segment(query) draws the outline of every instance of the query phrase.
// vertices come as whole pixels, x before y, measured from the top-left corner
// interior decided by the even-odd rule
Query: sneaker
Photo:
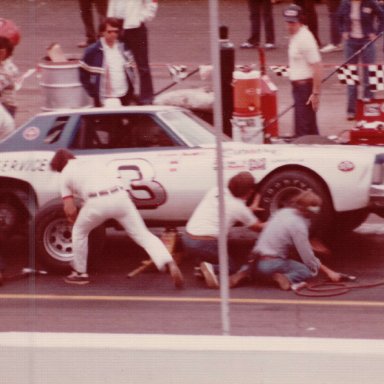
[[[229,286],[230,288],[234,288],[238,286],[243,282],[251,280],[250,279],[250,273],[248,269],[240,270],[233,274],[229,277]]]
[[[329,53],[333,52],[342,51],[342,47],[341,44],[337,45],[330,43],[320,49],[320,52],[323,53]]]
[[[275,49],[276,47],[276,45],[272,43],[265,43],[264,46],[264,48],[268,50],[271,49]]]
[[[184,285],[184,278],[179,268],[176,263],[177,262],[172,261],[168,263],[168,269],[172,279],[176,288],[182,288]]]
[[[285,291],[290,290],[291,286],[291,284],[287,277],[283,274],[279,273],[275,273],[272,277],[273,281],[277,283],[279,285],[280,289],[285,290]]]
[[[355,114],[353,113],[348,113],[347,115],[347,119],[348,121],[352,121],[355,120]]]
[[[219,282],[217,277],[215,274],[213,269],[213,265],[207,262],[202,262],[200,265],[201,272],[202,272],[207,285],[210,288],[216,289],[219,288]]]
[[[295,292],[297,292],[304,288],[308,286],[309,285],[305,282],[301,282],[297,283],[293,283],[291,286],[291,290]]]
[[[258,44],[254,44],[247,41],[243,42],[240,46],[241,49],[250,49],[257,48],[258,46]]]
[[[84,285],[90,283],[89,276],[87,273],[79,273],[76,271],[72,271],[71,274],[65,277],[64,280],[66,283],[71,284]]]

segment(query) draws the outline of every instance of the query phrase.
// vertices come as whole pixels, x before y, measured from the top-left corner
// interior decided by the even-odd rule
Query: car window
[[[190,146],[198,146],[215,143],[216,140],[214,128],[209,124],[191,113],[182,111],[167,111],[159,113],[159,115],[177,134],[186,143]],[[230,140],[224,134],[222,138],[225,141]]]
[[[69,116],[62,116],[57,118],[55,122],[53,123],[52,127],[48,132],[44,140],[44,143],[51,144],[57,142],[60,138],[66,124],[69,118]]]
[[[169,147],[175,145],[174,140],[156,120],[151,114],[114,114],[112,115],[92,115],[82,116],[80,120],[75,138],[71,147],[78,149],[108,149],[131,148]]]

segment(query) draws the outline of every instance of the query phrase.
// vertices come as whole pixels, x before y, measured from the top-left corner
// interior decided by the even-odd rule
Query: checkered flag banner
[[[368,65],[369,79],[369,86],[371,91],[373,92],[380,91],[384,90],[384,65],[380,64],[371,64],[373,65]]]
[[[358,72],[358,68],[357,65],[344,65],[338,68],[337,69],[337,73],[340,83],[348,85],[359,85],[360,83]]]
[[[180,82],[182,80],[187,77],[187,67],[184,65],[169,65],[168,63],[167,67],[169,72],[171,76],[173,81],[176,83]]]
[[[279,65],[275,66],[270,66],[270,68],[277,76],[284,77],[288,77],[289,75],[289,67],[287,66],[282,65]]]

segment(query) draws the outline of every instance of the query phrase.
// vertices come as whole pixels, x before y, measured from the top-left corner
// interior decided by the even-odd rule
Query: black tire
[[[313,222],[313,228],[316,235],[323,236],[328,233],[335,216],[331,199],[328,191],[319,178],[304,171],[296,170],[282,171],[273,175],[261,184],[259,192],[261,197],[260,202],[260,206],[263,210],[259,218],[266,221],[270,215],[278,209],[288,206],[291,202],[292,198],[302,191],[310,189],[321,197],[323,204],[320,213]]]
[[[4,201],[6,202],[0,202],[0,232],[5,235],[10,235],[20,226],[21,218],[19,210],[16,208],[14,204]]]
[[[335,228],[338,233],[343,232],[351,231],[360,226],[367,218],[370,213],[368,209],[361,209],[357,210],[339,213],[336,216],[336,223]]]
[[[44,267],[51,271],[60,272],[67,272],[70,268],[69,262],[73,259],[72,246],[72,227],[67,221],[63,211],[63,207],[62,203],[52,203],[42,208],[37,214],[35,220],[35,244],[37,261]],[[88,264],[99,257],[102,253],[105,241],[105,226],[103,225],[96,228],[90,233],[89,240],[89,257]]]

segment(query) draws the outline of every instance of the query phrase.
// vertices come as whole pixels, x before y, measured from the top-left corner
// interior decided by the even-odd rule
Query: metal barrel
[[[59,63],[46,60],[39,62],[40,80],[39,84],[44,93],[45,99],[44,105],[41,109],[47,111],[60,109],[88,107],[92,105],[91,99],[86,93],[80,81],[79,74],[79,59],[69,59],[68,61]]]

